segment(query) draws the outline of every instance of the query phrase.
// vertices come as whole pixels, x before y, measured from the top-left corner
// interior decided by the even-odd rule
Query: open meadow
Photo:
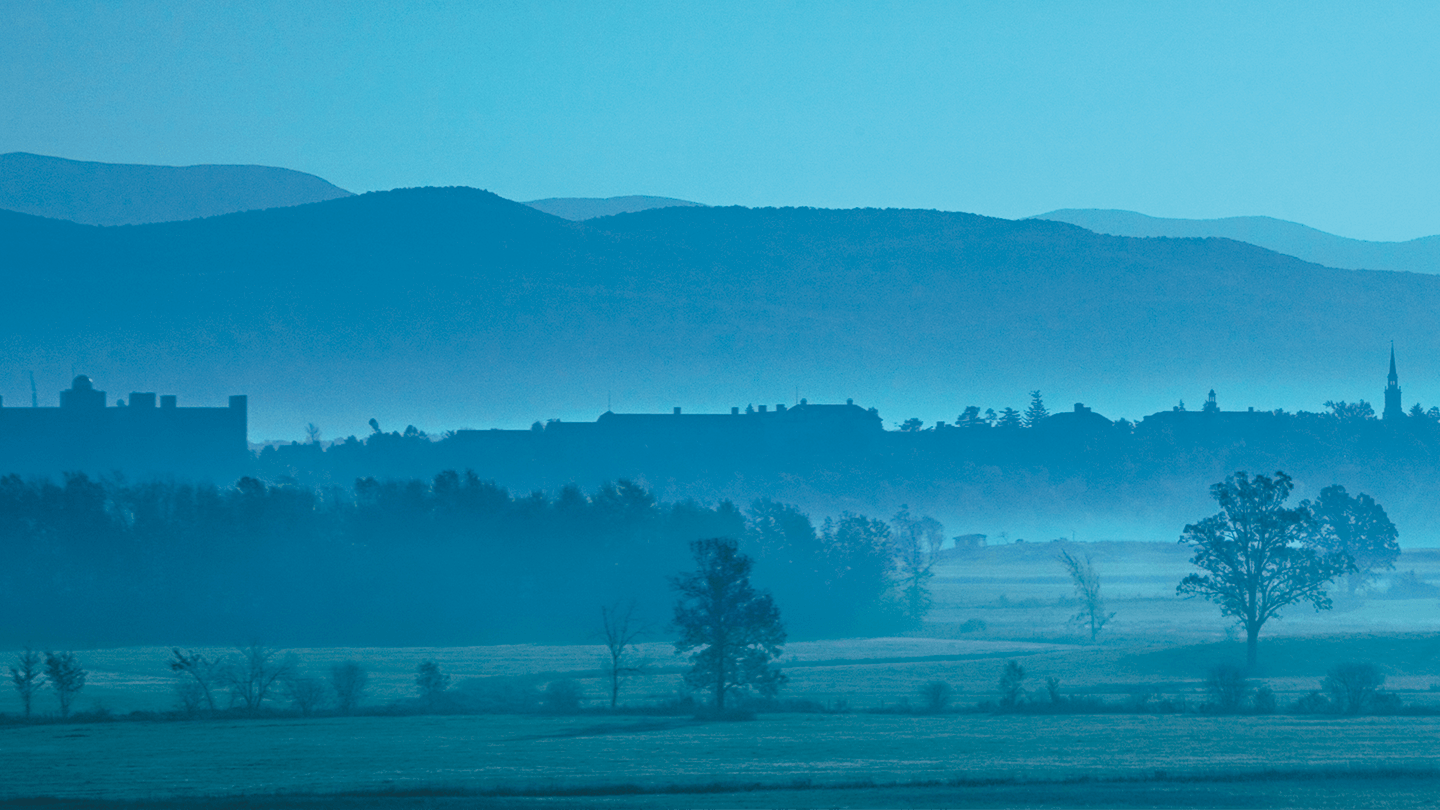
[[[301,717],[280,701],[262,718],[174,719],[176,696],[167,647],[78,650],[90,679],[75,706],[89,721],[0,724],[3,799],[45,796],[119,802],[285,794],[299,804],[348,792],[406,806],[448,806],[447,801],[483,801],[485,806],[951,806],[1085,806],[1087,802],[1122,806],[1349,806],[1390,795],[1390,806],[1419,806],[1440,792],[1440,604],[1433,598],[1341,600],[1331,613],[1295,609],[1265,629],[1256,679],[1274,688],[1281,714],[1214,717],[1203,712],[1205,674],[1217,664],[1243,662],[1244,650],[1212,604],[1176,599],[1173,586],[1187,570],[1182,547],[1118,544],[1087,546],[1103,576],[1114,620],[1093,644],[1073,623],[1069,583],[1047,543],[950,552],[936,568],[932,619],[922,631],[904,637],[791,641],[781,661],[789,680],[780,697],[796,702],[742,722],[703,722],[684,709],[683,665],[661,635],[638,646],[647,670],[625,682],[619,702],[635,713],[609,714],[599,644],[424,648],[288,648],[301,672],[324,678],[333,664],[357,660],[371,675],[362,715]],[[426,658],[437,662],[458,694],[538,694],[552,681],[574,680],[583,698],[578,711],[438,715],[416,715],[415,667]],[[1349,660],[1374,662],[1411,716],[1351,717],[1288,714],[1285,707],[1319,686],[1328,668]],[[1100,699],[1118,711],[1058,715],[975,712],[976,704],[994,700],[1000,671],[1011,659],[1023,664],[1030,701],[1046,701],[1045,679],[1055,678],[1064,697]],[[1426,580],[1440,578],[1440,553],[1424,550],[1405,553],[1396,568]],[[921,687],[937,680],[955,689],[946,714],[920,714]],[[13,689],[0,692],[0,711],[14,719],[21,707]],[[1162,704],[1171,709],[1123,713],[1118,708]],[[54,713],[48,691],[36,699],[39,712]]]

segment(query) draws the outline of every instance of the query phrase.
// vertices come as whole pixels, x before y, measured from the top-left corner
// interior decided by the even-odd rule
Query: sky
[[[672,2],[0,3],[0,152],[21,151],[85,160],[176,165],[231,163],[275,165],[313,173],[354,192],[429,185],[472,185],[517,200],[559,196],[662,195],[718,205],[936,208],[1015,218],[1062,208],[1119,208],[1168,217],[1275,216],[1355,239],[1400,240],[1440,233],[1440,3],[1008,3]]]

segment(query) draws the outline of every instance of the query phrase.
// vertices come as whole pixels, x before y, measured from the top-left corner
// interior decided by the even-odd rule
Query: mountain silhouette
[[[607,198],[551,198],[529,201],[524,204],[536,209],[568,220],[579,221],[618,214],[631,213],[657,208],[681,206],[700,206],[704,204],[664,197],[644,196],[622,196]]]
[[[1220,237],[1249,243],[1315,263],[1337,268],[1405,271],[1423,273],[1440,273],[1440,235],[1423,237],[1403,242],[1380,242],[1345,238],[1296,223],[1263,216],[1232,217],[1215,219],[1178,219],[1153,217],[1131,211],[1099,209],[1059,209],[1032,218],[1071,223],[1099,233],[1121,236],[1189,238]]]
[[[0,155],[0,209],[94,225],[123,225],[186,220],[257,209],[292,206],[344,197],[351,194],[315,176],[282,168],[236,165],[205,165],[178,167],[87,162],[17,152]]]
[[[1216,387],[1226,409],[1378,396],[1388,339],[1400,346],[1402,383],[1432,376],[1440,350],[1432,314],[1440,309],[1440,280],[1431,276],[1332,269],[1226,239],[1138,239],[1098,234],[1066,223],[919,210],[671,207],[575,223],[474,188],[423,188],[371,193],[305,205],[127,228],[100,228],[0,211],[0,233],[11,261],[0,389],[8,404],[29,400],[28,371],[35,370],[45,405],[74,373],[87,373],[112,394],[134,390],[179,393],[184,405],[223,404],[226,394],[249,393],[252,437],[297,436],[309,420],[333,437],[365,432],[372,416],[388,431],[410,422],[424,429],[529,425],[536,418],[594,419],[612,397],[617,411],[722,410],[751,403],[844,401],[879,406],[889,422],[912,415],[953,420],[965,405],[1024,405],[1029,390],[1044,389],[1059,408],[1079,399],[1112,416],[1140,416]],[[1408,389],[1406,407],[1426,390]]]

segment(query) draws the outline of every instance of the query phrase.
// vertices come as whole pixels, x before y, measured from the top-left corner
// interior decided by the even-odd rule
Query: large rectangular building
[[[129,401],[108,405],[105,392],[97,390],[89,378],[82,375],[75,378],[70,389],[60,393],[60,407],[4,407],[0,401],[0,475],[9,474],[58,476],[70,472],[97,474],[123,473],[129,476],[169,476],[205,478],[224,484],[249,470],[251,461],[247,437],[247,397],[231,396],[227,407],[178,407],[176,397],[137,392],[130,394]]]

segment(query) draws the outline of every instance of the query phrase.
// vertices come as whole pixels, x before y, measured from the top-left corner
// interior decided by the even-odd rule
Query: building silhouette
[[[60,392],[60,407],[4,407],[0,399],[0,474],[57,475],[68,473],[148,475],[180,475],[226,481],[247,471],[250,460],[247,437],[247,396],[231,396],[227,407],[178,407],[176,396],[142,392],[131,393],[128,401],[108,406],[106,392],[96,389],[89,376],[76,376],[70,389]]]

